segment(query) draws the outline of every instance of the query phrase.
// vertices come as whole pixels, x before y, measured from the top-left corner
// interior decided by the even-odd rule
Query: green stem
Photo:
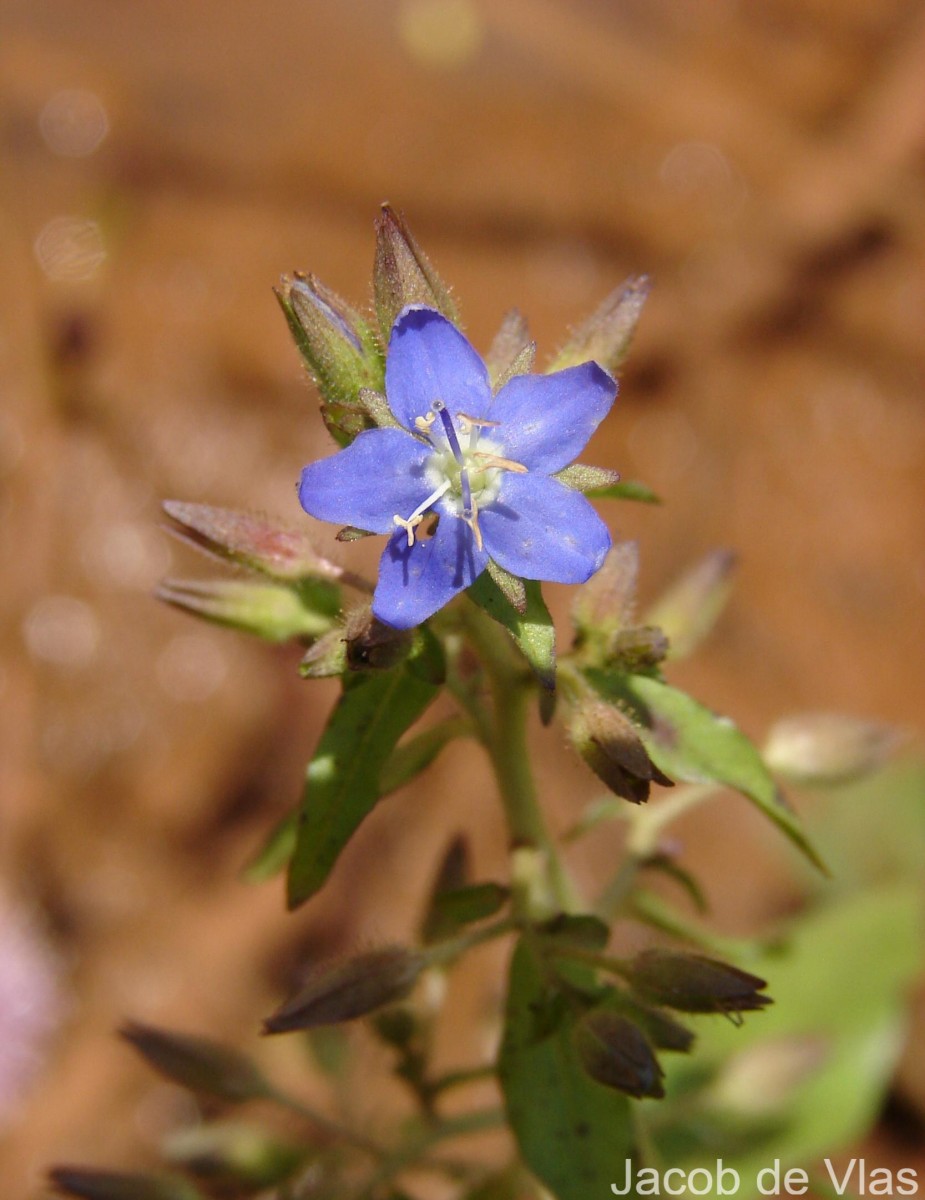
[[[270,1088],[266,1094],[267,1099],[302,1117],[332,1139],[351,1146],[378,1160],[386,1160],[390,1152],[385,1147],[318,1112],[287,1092],[274,1086]]]
[[[505,1113],[499,1109],[478,1111],[447,1119],[415,1136],[382,1162],[369,1178],[357,1194],[357,1200],[367,1200],[377,1192],[382,1184],[389,1182],[408,1168],[429,1165],[424,1161],[428,1152],[443,1141],[500,1127],[506,1123]]]
[[[504,631],[473,607],[466,614],[466,628],[475,645],[488,678],[492,697],[493,720],[490,727],[483,730],[483,740],[495,773],[507,820],[514,855],[515,911],[533,918],[550,915],[555,910],[575,911],[581,908],[581,900],[560,859],[545,822],[538,800],[530,764],[527,737],[529,707],[535,692],[533,683]]]

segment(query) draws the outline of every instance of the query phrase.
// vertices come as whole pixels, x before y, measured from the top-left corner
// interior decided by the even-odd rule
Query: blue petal
[[[573,584],[582,583],[600,568],[611,544],[609,531],[588,501],[580,494],[543,475],[505,473],[498,498],[480,512],[479,518],[485,549],[496,562],[512,574],[526,578]]]
[[[496,396],[490,412],[491,419],[499,422],[499,427],[488,434],[502,445],[504,456],[535,470],[550,474],[570,464],[581,452],[601,421],[608,413],[615,399],[617,386],[613,378],[596,363],[588,362],[552,374],[516,376],[507,383]]]
[[[391,538],[381,558],[378,584],[372,601],[372,611],[379,620],[399,629],[411,628],[421,623],[449,602],[457,593],[470,586],[486,567],[489,555],[476,547],[472,531],[462,519],[443,514],[433,537],[417,541],[409,549],[404,531]]]
[[[435,400],[442,400],[453,417],[459,412],[484,418],[491,400],[491,390],[486,367],[471,345],[455,326],[435,310],[421,307],[408,307],[400,313],[393,327],[386,362],[386,392],[391,410],[399,422],[408,429],[413,429],[415,418],[427,414]]]
[[[430,492],[424,469],[426,460],[433,454],[432,449],[399,429],[376,429],[361,432],[349,446],[332,456],[309,465],[302,472],[299,488],[299,499],[306,512],[321,520],[350,525],[375,533],[388,533],[395,529],[393,518],[395,514],[408,517]]]

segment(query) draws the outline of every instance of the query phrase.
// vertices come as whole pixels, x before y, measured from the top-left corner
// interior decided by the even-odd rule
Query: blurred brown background
[[[763,0],[686,5],[669,0],[301,0],[107,4],[99,0],[5,0],[0,11],[0,244],[0,458],[4,589],[0,931],[21,957],[0,970],[34,972],[36,1062],[26,1052],[5,1086],[0,1164],[5,1196],[33,1194],[50,1159],[137,1164],[176,1115],[176,1093],[152,1081],[111,1032],[125,1015],[249,1040],[278,993],[293,946],[363,945],[407,932],[441,846],[456,828],[470,828],[481,871],[503,871],[503,838],[483,772],[466,748],[450,752],[423,784],[378,809],[323,894],[302,914],[284,916],[280,887],[245,888],[235,874],[275,817],[291,804],[332,691],[297,681],[296,653],[263,648],[157,607],[150,592],[162,574],[201,567],[157,529],[162,496],[254,508],[300,523],[293,487],[301,466],[328,445],[270,288],[282,270],[308,269],[354,300],[368,298],[373,216],[385,198],[401,209],[442,273],[454,283],[472,339],[484,349],[508,306],[527,313],[542,354],[629,272],[650,272],[655,283],[613,417],[590,457],[654,486],[666,507],[610,506],[605,514],[621,536],[641,539],[644,596],[713,545],[738,547],[743,559],[736,597],[708,651],[673,676],[758,737],[779,712],[831,707],[922,728],[925,411],[922,395],[925,97],[925,5],[907,0]],[[732,800],[689,822],[691,849],[724,926],[737,930],[784,903],[792,859],[744,804]],[[595,787],[554,738],[538,752],[563,822]],[[583,864],[592,872],[614,854],[614,838]],[[293,1052],[272,1046],[282,1070]]]

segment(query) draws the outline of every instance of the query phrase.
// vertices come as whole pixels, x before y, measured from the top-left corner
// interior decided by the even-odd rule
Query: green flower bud
[[[360,388],[382,389],[384,381],[384,360],[381,348],[369,324],[339,297],[313,277],[296,276],[292,279],[284,277],[276,294],[307,369],[325,401],[322,411],[325,420],[337,440],[345,444],[370,423],[362,409],[355,407]]]
[[[356,1019],[404,998],[410,993],[426,964],[426,957],[401,947],[388,947],[363,954],[346,961],[318,968],[311,972],[304,986],[264,1023],[264,1031],[270,1035]]]
[[[638,543],[634,542],[621,542],[612,547],[599,571],[576,592],[572,607],[572,618],[578,633],[579,643],[605,647],[618,631],[632,625],[634,619],[639,563]]]
[[[163,1174],[111,1172],[63,1166],[52,1169],[49,1174],[49,1184],[62,1193],[85,1200],[202,1200],[201,1193],[191,1184],[179,1177]]]
[[[731,591],[732,577],[737,561],[733,552],[721,549],[712,551],[676,580],[645,615],[645,623],[659,627],[668,639],[668,657],[675,659],[688,656],[711,631],[727,602]]]
[[[609,1010],[595,1010],[586,1014],[579,1020],[575,1030],[575,1044],[583,1069],[597,1082],[637,1098],[647,1097],[658,1098],[663,1097],[662,1072],[654,1052],[640,1029],[627,1018]]]
[[[315,639],[332,628],[339,603],[336,592],[332,593],[328,584],[295,588],[237,580],[165,580],[155,591],[159,599],[186,612],[212,622],[253,634],[274,643],[298,638]]]
[[[265,1096],[269,1090],[266,1080],[256,1065],[238,1050],[208,1038],[174,1032],[131,1021],[119,1030],[120,1035],[157,1071],[175,1083],[197,1093],[209,1095],[228,1102],[237,1103]]]
[[[492,343],[485,360],[488,369],[493,391],[497,392],[505,383],[516,375],[532,371],[536,354],[536,345],[531,339],[526,320],[518,310],[512,309],[505,314],[501,326]]]
[[[408,305],[416,304],[436,309],[456,325],[459,321],[459,315],[449,290],[413,237],[402,216],[385,203],[376,224],[377,238],[374,271],[375,306],[383,337],[387,339],[398,314]]]
[[[771,770],[793,783],[814,786],[831,786],[862,778],[882,766],[902,742],[901,732],[884,724],[835,713],[808,713],[782,719],[772,727],[763,751],[765,761]]]
[[[633,335],[649,290],[649,279],[645,276],[636,276],[629,279],[607,296],[591,316],[575,329],[570,339],[549,365],[548,371],[556,371],[591,360],[595,361],[613,375],[617,374],[628,353]]]
[[[306,1158],[306,1148],[283,1142],[270,1136],[258,1127],[238,1122],[217,1122],[180,1130],[169,1137],[164,1148],[166,1159],[172,1164],[183,1169],[213,1189],[240,1191],[255,1191],[275,1186],[291,1175]]]
[[[736,1013],[761,1009],[772,1002],[768,996],[759,994],[767,985],[765,981],[726,963],[699,955],[653,949],[642,952],[634,958],[626,974],[627,980],[640,1000],[691,1013]]]

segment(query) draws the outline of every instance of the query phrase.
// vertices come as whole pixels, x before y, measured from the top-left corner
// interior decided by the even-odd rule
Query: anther
[[[429,411],[425,415],[416,417],[414,422],[417,429],[424,433],[428,433],[436,419],[436,413]]]
[[[522,464],[487,452],[475,451],[471,455],[482,462],[488,467],[506,470],[515,473],[528,473],[528,468]]]
[[[427,510],[451,487],[450,480],[445,480],[442,484],[416,508],[408,518],[404,518],[397,514],[393,515],[393,523],[407,531],[408,547],[413,547],[415,539],[414,532],[418,525],[420,525]]]

